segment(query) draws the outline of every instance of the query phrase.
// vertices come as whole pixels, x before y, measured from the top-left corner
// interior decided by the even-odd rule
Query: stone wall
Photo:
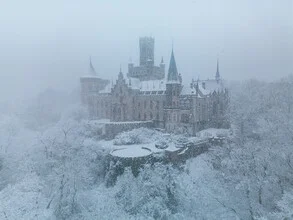
[[[129,131],[134,129],[144,127],[149,128],[153,128],[154,126],[154,125],[153,121],[143,121],[145,122],[139,121],[135,121],[131,122],[113,122],[105,123],[102,131],[102,135],[106,138],[110,138],[109,139],[113,138],[118,134],[125,131]]]

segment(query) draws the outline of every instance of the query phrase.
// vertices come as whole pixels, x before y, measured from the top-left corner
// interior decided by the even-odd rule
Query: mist
[[[71,90],[79,86],[79,77],[87,73],[89,62],[89,56],[92,56],[93,64],[101,77],[116,79],[121,64],[123,73],[127,73],[127,64],[131,56],[134,63],[138,63],[139,56],[138,40],[139,36],[153,36],[155,40],[155,63],[159,63],[162,55],[168,65],[173,41],[174,50],[177,60],[178,70],[183,76],[187,84],[193,78],[210,78],[215,75],[216,67],[216,59],[219,58],[221,75],[227,80],[240,80],[254,78],[270,81],[293,73],[293,17],[292,12],[293,4],[291,0],[275,1],[247,1],[237,2],[228,0],[222,1],[209,0],[205,1],[138,1],[90,1],[56,1],[42,2],[30,0],[23,2],[13,1],[1,1],[0,6],[1,18],[0,65],[1,83],[0,88],[1,100],[7,100],[31,97],[48,87],[67,90]]]
[[[49,1],[29,0],[1,0],[0,5],[0,183],[0,219],[88,220],[95,219],[196,219],[219,220],[251,219],[274,220],[293,219],[293,7],[293,0],[232,1],[202,0],[121,1],[115,0],[53,0]]]

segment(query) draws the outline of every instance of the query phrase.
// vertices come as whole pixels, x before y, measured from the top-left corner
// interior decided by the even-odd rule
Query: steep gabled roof
[[[167,80],[167,84],[168,82],[171,83],[180,83],[179,80],[177,68],[175,59],[173,49],[172,50],[171,57],[169,67]]]

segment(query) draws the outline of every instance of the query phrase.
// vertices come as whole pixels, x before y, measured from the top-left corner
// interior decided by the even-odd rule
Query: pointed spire
[[[172,50],[170,62],[169,66],[168,75],[167,81],[178,82],[179,84],[178,73],[176,63],[174,55],[173,48],[172,49]]]
[[[161,64],[163,64],[164,63],[163,56],[162,56],[161,60]]]
[[[219,59],[217,59],[217,69],[215,77],[215,78],[218,83],[220,79],[219,66]]]
[[[119,72],[118,79],[122,80],[124,78],[123,75],[121,65],[120,63],[120,71]]]
[[[90,57],[90,63],[89,70],[89,74],[93,76],[96,76],[97,74],[94,68],[92,63],[91,56]]]

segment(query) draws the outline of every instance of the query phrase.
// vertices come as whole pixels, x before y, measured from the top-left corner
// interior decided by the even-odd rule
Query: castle
[[[140,66],[135,66],[131,61],[128,65],[128,72],[126,77],[122,72],[121,68],[115,83],[109,81],[101,78],[97,75],[91,61],[90,62],[89,74],[80,78],[82,103],[87,106],[89,113],[91,119],[109,119],[110,123],[113,122],[128,123],[151,122],[154,127],[165,129],[168,132],[185,133],[194,136],[196,132],[207,127],[224,127],[228,126],[226,115],[229,99],[228,91],[224,84],[219,72],[219,64],[217,61],[217,69],[214,79],[202,80],[193,80],[185,86],[182,81],[182,76],[178,73],[173,48],[171,55],[167,76],[165,78],[165,65],[162,57],[160,65],[155,67],[154,58],[154,38],[150,37],[143,37],[139,39],[140,53]]]

